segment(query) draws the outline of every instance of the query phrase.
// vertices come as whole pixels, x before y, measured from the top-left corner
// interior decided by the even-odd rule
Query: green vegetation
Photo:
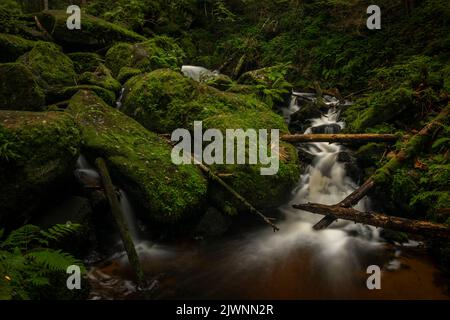
[[[0,300],[58,299],[67,299],[80,298],[87,293],[85,289],[80,292],[67,290],[65,284],[67,276],[66,269],[73,264],[79,266],[82,272],[85,272],[83,263],[69,254],[54,248],[55,245],[74,233],[79,232],[81,226],[74,224],[56,225],[46,230],[42,230],[38,227],[33,225],[25,225],[11,233],[2,241],[4,230],[0,230]]]
[[[175,166],[171,160],[171,149],[169,144],[157,135],[147,130],[138,123],[117,110],[107,105],[93,93],[88,91],[80,91],[71,99],[68,112],[74,116],[75,120],[80,126],[82,133],[84,152],[92,159],[99,157],[104,157],[116,182],[129,192],[144,209],[145,218],[162,222],[173,222],[184,219],[197,212],[202,205],[207,189],[207,182],[198,169],[193,165]]]

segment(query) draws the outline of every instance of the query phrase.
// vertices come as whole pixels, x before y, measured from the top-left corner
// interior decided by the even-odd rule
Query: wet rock
[[[359,166],[358,165],[357,160],[352,154],[350,151],[340,151],[337,156],[336,161],[343,163],[347,174],[354,182],[358,183],[362,181],[363,177],[363,173]]]
[[[342,129],[340,125],[334,123],[332,124],[326,124],[318,126],[312,127],[311,128],[311,132],[314,134],[334,134],[339,133]]]
[[[134,42],[145,41],[144,37],[134,32],[115,24],[111,23],[99,18],[83,13],[81,21],[81,29],[67,30],[67,20],[68,16],[66,11],[51,10],[42,12],[37,15],[39,20],[45,29],[49,30],[55,42],[61,45],[65,48],[74,49],[90,49],[103,48],[116,42],[122,41],[129,42]]]
[[[18,110],[39,111],[43,110],[45,103],[45,94],[43,89],[39,86],[37,78],[32,74],[30,70],[20,63],[7,63],[5,64],[0,64],[0,109],[7,110]]]
[[[0,33],[0,62],[13,62],[19,57],[32,49],[36,42],[32,41],[13,35]]]
[[[81,139],[78,128],[70,116],[61,112],[36,112],[0,111],[0,145],[2,149],[0,156],[0,225],[8,221],[21,223],[31,216],[41,203],[53,196],[52,192],[63,190],[68,180],[72,180],[72,172],[79,150]]]
[[[196,229],[196,234],[209,237],[215,237],[223,235],[227,231],[231,224],[231,219],[229,216],[222,213],[213,207],[209,207],[208,209],[199,223]]]
[[[310,125],[309,120],[320,117],[322,113],[318,105],[312,101],[307,101],[303,100],[298,102],[299,108],[299,110],[291,115],[290,122],[290,127],[294,129],[294,131],[303,133]],[[297,100],[298,101],[298,97]]]
[[[115,45],[106,53],[106,63],[116,76],[123,67],[128,67],[138,69],[144,72],[152,71],[161,68],[168,68],[177,69],[181,68],[184,52],[176,43],[174,39],[166,36],[158,36],[148,40],[137,44],[121,43]]]
[[[162,222],[173,222],[183,219],[198,212],[202,205],[206,195],[207,187],[207,182],[197,167],[193,165],[176,166],[171,161],[171,146],[157,135],[148,131],[137,122],[116,109],[107,105],[93,93],[88,91],[80,91],[71,100],[67,112],[76,114],[76,120],[81,127],[86,155],[91,161],[100,156],[104,157],[106,161],[114,182],[124,188],[142,209],[145,218]]]
[[[305,149],[303,148],[299,148],[298,151],[298,156],[301,163],[307,164],[311,164],[313,161],[315,156],[311,153]]]

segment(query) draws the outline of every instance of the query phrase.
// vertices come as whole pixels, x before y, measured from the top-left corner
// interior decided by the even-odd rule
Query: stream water
[[[296,187],[292,190],[290,200],[279,208],[281,219],[277,224],[281,230],[275,233],[265,225],[236,228],[222,237],[207,240],[187,239],[155,242],[145,238],[145,232],[140,232],[132,207],[125,193],[121,191],[121,203],[152,292],[151,297],[162,299],[315,299],[450,299],[450,283],[437,268],[421,243],[411,241],[404,244],[388,244],[380,236],[380,231],[376,228],[341,220],[332,224],[328,229],[317,232],[311,228],[322,216],[293,209],[291,204],[309,202],[328,204],[337,203],[357,188],[356,183],[348,176],[344,165],[336,159],[346,148],[336,143],[311,143],[301,147],[312,156],[312,163],[306,167]],[[125,253],[120,250],[107,259],[92,266],[89,272],[89,278],[92,286],[91,299],[132,299],[145,297],[133,286],[133,275]],[[327,114],[311,120],[311,126],[305,133],[311,132],[311,128],[321,126],[327,134],[345,126],[339,119],[338,101],[331,96],[327,101],[330,108]],[[378,265],[382,270],[381,290],[369,290],[366,285],[367,276],[366,270],[369,265]],[[287,122],[300,107],[297,97],[315,99],[311,94],[294,93],[290,105],[282,111]],[[188,67],[182,71],[195,78],[205,70]],[[365,199],[356,206],[361,210],[370,209],[370,201]],[[81,173],[94,174],[85,162]],[[233,225],[239,227],[239,218]]]

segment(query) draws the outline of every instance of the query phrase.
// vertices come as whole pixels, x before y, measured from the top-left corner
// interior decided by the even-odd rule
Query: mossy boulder
[[[74,86],[70,86],[61,88],[57,88],[48,92],[47,97],[47,101],[50,103],[55,103],[68,100],[80,90],[89,90],[94,92],[105,102],[110,106],[114,106],[116,98],[115,93],[102,87],[94,85],[78,85]]]
[[[42,110],[45,105],[45,95],[43,90],[39,85],[36,77],[31,72],[31,71],[22,64],[18,63],[7,63],[3,64],[0,64],[0,109],[7,110],[22,110],[37,111]]]
[[[121,84],[113,77],[110,70],[104,65],[100,64],[92,71],[87,71],[80,75],[77,82],[81,84],[93,85],[98,86],[115,93],[119,92],[121,88]]]
[[[13,62],[19,57],[32,49],[36,42],[22,38],[18,36],[7,34],[0,33],[0,62]]]
[[[122,84],[126,83],[129,79],[133,77],[142,73],[142,72],[140,69],[127,67],[122,67],[124,68],[121,68],[117,76],[117,80]]]
[[[78,154],[81,140],[79,130],[71,116],[60,112],[35,112],[13,111],[0,111],[0,224],[4,226],[4,222],[19,223],[24,222],[44,200],[52,196],[52,191],[60,190],[72,176],[72,171]]]
[[[233,80],[229,77],[226,75],[222,74],[218,74],[211,77],[204,81],[204,83],[217,89],[224,91],[228,90],[233,84]]]
[[[202,120],[208,117],[232,111],[237,112],[251,110],[267,111],[268,107],[254,96],[229,93],[221,91],[183,76],[181,73],[168,69],[161,69],[131,78],[125,85],[122,111],[139,121],[148,129],[163,133],[170,132],[177,128],[191,128],[194,120]]]
[[[127,29],[99,18],[83,13],[81,20],[81,29],[67,30],[67,19],[69,16],[65,11],[51,10],[38,14],[38,17],[45,29],[50,31],[51,35],[56,42],[66,48],[74,49],[103,48],[114,43],[119,41],[132,42],[137,42],[144,41],[145,37]]]
[[[252,95],[243,95],[224,92],[190,79],[173,70],[161,69],[135,77],[126,82],[122,110],[144,125],[147,129],[168,133],[178,128],[192,129],[194,121],[202,120],[204,129],[213,128],[218,129],[223,132],[227,129],[279,129],[281,134],[289,132],[282,117],[276,114],[266,105]],[[222,172],[231,174],[227,181],[241,194],[257,206],[274,206],[279,205],[295,184],[300,174],[297,152],[293,145],[281,143],[279,170],[277,174],[270,176],[262,176],[260,171],[261,165],[217,165],[211,166],[215,172]],[[232,212],[234,208],[240,208],[239,204],[235,202],[219,188],[212,192],[213,197],[222,210]]]
[[[88,91],[82,91],[73,96],[67,111],[74,115],[76,122],[81,126],[84,143],[84,152],[90,158],[103,157],[107,162],[115,183],[121,185],[136,201],[143,209],[149,219],[164,222],[173,222],[187,217],[201,209],[207,190],[207,182],[199,170],[193,165],[174,165],[171,160],[171,146],[157,135],[148,131],[137,122],[117,110],[107,105],[93,93]]]
[[[69,52],[68,57],[73,61],[75,70],[78,74],[80,74],[84,72],[94,72],[100,64],[104,62],[104,60],[100,55],[96,53],[86,52],[77,52],[75,53],[70,53]]]
[[[75,84],[76,74],[74,70],[74,65],[71,59],[64,54],[59,46],[52,43],[44,42],[38,42],[31,51],[20,57],[18,61],[24,64],[41,80],[48,86],[58,86]]]
[[[139,69],[146,72],[161,68],[169,68],[178,69],[181,67],[184,57],[184,52],[177,44],[174,39],[166,36],[157,36],[151,39],[134,45],[127,43],[118,43],[109,50],[106,55],[106,65],[112,70],[114,74],[118,74],[123,67],[130,67]]]
[[[392,88],[384,91],[371,94],[369,97],[362,99],[355,104],[344,111],[344,117],[347,122],[347,131],[359,133],[367,131],[374,126],[389,122],[408,110],[412,114],[415,112],[414,107],[414,91],[406,87],[399,87],[397,88]]]

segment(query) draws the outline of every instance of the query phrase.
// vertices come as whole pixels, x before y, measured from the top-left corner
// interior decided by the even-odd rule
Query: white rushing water
[[[206,79],[213,77],[219,74],[217,71],[212,71],[200,66],[183,65],[181,70],[184,75],[194,80],[199,82]]]

